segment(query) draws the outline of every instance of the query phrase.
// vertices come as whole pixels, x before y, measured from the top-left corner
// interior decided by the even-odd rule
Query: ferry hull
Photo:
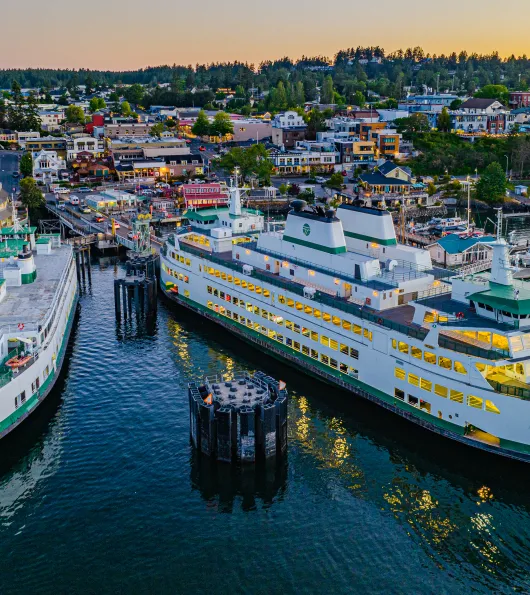
[[[77,317],[77,312],[79,297],[77,292],[71,309],[60,350],[57,359],[57,367],[55,373],[50,375],[49,382],[36,400],[34,405],[28,410],[23,413],[9,426],[0,432],[0,440],[10,434],[16,429],[38,409],[39,405],[43,403],[54,387],[61,372],[65,357],[66,352],[71,336],[72,331]]]
[[[494,446],[469,438],[462,434],[439,426],[410,412],[393,405],[393,398],[370,386],[360,381],[351,379],[346,380],[336,377],[308,361],[303,361],[291,353],[282,350],[274,344],[264,339],[261,335],[255,336],[242,327],[237,327],[229,323],[222,317],[204,308],[199,304],[172,292],[166,291],[165,287],[161,284],[162,293],[172,302],[184,307],[209,320],[221,326],[237,337],[248,343],[261,349],[265,349],[271,356],[298,369],[303,366],[304,373],[313,376],[330,384],[341,388],[376,404],[425,429],[474,449],[522,462],[530,463],[530,454],[507,449],[501,446]]]

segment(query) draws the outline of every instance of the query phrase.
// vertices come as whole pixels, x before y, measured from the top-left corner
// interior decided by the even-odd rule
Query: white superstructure
[[[161,286],[168,297],[212,320],[246,340],[299,367],[303,371],[357,393],[429,429],[465,443],[514,458],[530,461],[530,385],[530,291],[514,286],[503,240],[496,241],[492,273],[449,279],[446,272],[432,267],[429,252],[398,244],[388,211],[343,204],[337,211],[306,207],[304,201],[295,201],[283,230],[263,231],[263,218],[256,212],[238,208],[239,192],[233,188],[230,208],[192,212],[192,231],[170,237],[161,254]]]

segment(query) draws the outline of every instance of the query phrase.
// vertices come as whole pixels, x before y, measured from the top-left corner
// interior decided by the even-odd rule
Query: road
[[[17,193],[19,184],[18,185],[19,180],[13,177],[13,172],[18,170],[18,161],[20,153],[13,151],[0,151],[0,182],[2,185],[2,189],[11,194],[14,187]]]

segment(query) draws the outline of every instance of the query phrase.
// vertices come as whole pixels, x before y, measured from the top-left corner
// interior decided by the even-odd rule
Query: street
[[[19,182],[18,178],[13,178],[13,172],[18,170],[18,164],[19,152],[11,151],[0,151],[0,182],[2,186],[2,189],[10,194],[13,192],[14,187],[16,193],[18,190]]]

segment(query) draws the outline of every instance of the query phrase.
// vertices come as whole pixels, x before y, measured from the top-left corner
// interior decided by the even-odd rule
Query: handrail
[[[492,387],[496,391],[506,395],[513,396],[526,400],[530,400],[530,389],[529,389],[502,384],[497,381],[492,381],[488,380],[488,382]]]
[[[473,345],[466,344],[462,342],[450,339],[440,334],[438,343],[440,347],[461,353],[491,360],[501,360],[510,358],[510,353],[504,350],[498,349],[486,349]]]

